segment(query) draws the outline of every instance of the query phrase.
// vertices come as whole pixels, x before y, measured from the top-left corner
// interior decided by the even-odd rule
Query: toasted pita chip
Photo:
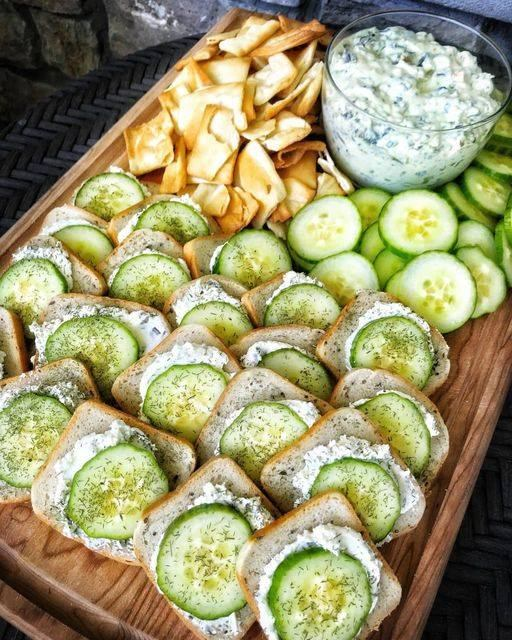
[[[233,112],[229,109],[215,105],[207,105],[204,111],[200,126],[192,149],[187,162],[187,174],[208,181],[212,181],[225,163],[229,161],[233,154],[238,148],[240,141],[240,136],[233,122]]]
[[[130,171],[135,175],[143,174],[165,166],[173,160],[174,154],[171,136],[173,129],[173,121],[168,111],[162,109],[157,116],[148,122],[128,128],[124,131],[124,135],[129,163]]]
[[[299,179],[294,177],[293,177],[283,179],[287,193],[284,203],[289,211],[291,216],[293,216],[304,206],[315,198],[316,188],[310,188]]]
[[[248,127],[242,134],[243,137],[249,140],[259,140],[261,141],[268,137],[275,129],[276,125],[276,119],[272,119],[270,120],[256,120],[251,123]]]
[[[287,230],[288,224],[280,222],[275,222],[269,219],[265,225],[278,237],[285,241],[287,237]]]
[[[251,61],[249,57],[216,58],[201,64],[201,68],[211,81],[215,84],[223,84],[241,82],[245,82],[248,76]]]
[[[245,85],[244,90],[242,107],[243,111],[246,116],[248,123],[256,119],[256,114],[254,106],[254,99],[256,88],[256,84],[252,79],[248,79]]]
[[[296,116],[289,111],[283,110],[277,115],[275,128],[271,135],[262,142],[263,146],[269,151],[276,152],[287,147],[292,144],[304,139],[311,132],[311,125],[304,119]]]
[[[224,40],[236,37],[240,31],[240,28],[239,28],[225,32],[210,35],[206,37],[206,41],[208,45],[217,44]]]
[[[317,185],[316,198],[328,195],[345,195],[344,191],[343,191],[334,177],[331,174],[322,172],[318,174],[317,181]]]
[[[263,44],[252,51],[251,55],[258,56],[271,56],[309,43],[323,36],[328,29],[317,20],[315,19],[310,22],[302,24],[293,29],[289,30],[284,33],[272,37]]]
[[[235,185],[252,195],[259,203],[258,213],[253,220],[253,225],[261,227],[272,212],[286,196],[286,189],[270,157],[258,141],[250,141],[238,155],[234,179]]]
[[[186,190],[194,201],[201,207],[203,214],[213,217],[220,217],[224,216],[228,208],[230,201],[230,195],[227,186],[208,183],[202,183],[194,187],[189,185]]]
[[[285,89],[278,93],[279,98],[284,98],[292,91],[296,88],[306,73],[313,64],[318,41],[314,40],[305,47],[301,49],[297,52],[288,54],[292,61],[297,71],[296,79]]]
[[[209,60],[215,56],[219,53],[219,47],[215,44],[207,45],[195,52],[190,56],[183,58],[176,63],[175,68],[178,70],[180,70],[186,66],[190,61],[194,61],[199,62]]]
[[[354,191],[354,185],[348,177],[337,168],[326,147],[318,159],[319,166],[327,173],[333,176],[346,196]]]
[[[310,72],[313,67],[307,71],[298,85],[284,98],[273,103],[268,103],[262,106],[257,112],[257,119],[268,119],[275,118],[279,112],[286,108],[291,103],[303,92],[304,92],[312,81],[314,77]]]
[[[186,65],[167,89],[159,96],[159,100],[163,108],[169,112],[173,120],[175,128],[181,136],[182,133],[179,126],[179,105],[183,97],[201,88],[209,86],[213,84],[209,77],[204,73],[199,65],[193,60],[188,60]]]
[[[268,61],[266,57],[252,57],[251,60],[251,68],[257,71],[261,70],[262,69],[266,66]]]
[[[283,223],[290,219],[292,215],[285,202],[281,202],[273,212],[267,222],[267,227],[270,222],[273,223]]]
[[[294,101],[290,106],[290,110],[299,116],[304,116],[310,112],[317,101],[321,91],[322,86],[323,66],[323,62],[316,62],[305,74],[311,74],[312,79],[306,88]]]
[[[222,232],[227,234],[231,234],[235,233],[248,225],[257,213],[259,205],[257,201],[248,194],[237,188],[228,187],[230,198],[230,202],[226,212],[222,217],[217,218],[217,222]],[[250,200],[246,197],[242,197],[242,192],[245,196],[249,195]]]
[[[325,34],[319,39],[319,42],[323,47],[327,48],[330,44],[334,35],[335,32],[332,30],[327,30]]]
[[[160,193],[177,193],[186,187],[187,181],[186,158],[186,148],[184,140],[181,136],[176,142],[174,160],[165,169],[160,186]]]
[[[280,91],[291,84],[295,78],[297,74],[295,67],[286,54],[279,53],[268,58],[268,64],[262,69],[256,72],[252,77],[256,85],[256,89],[254,99],[254,105],[260,106],[266,103]]]
[[[278,171],[279,174],[283,180],[291,178],[298,179],[311,190],[316,191],[317,185],[317,169],[316,167],[318,154],[314,151],[311,150],[304,153],[301,159],[295,164]]]
[[[250,16],[243,24],[239,32],[233,37],[224,39],[219,42],[219,48],[235,56],[245,56],[269,38],[279,29],[280,25],[278,20],[270,20],[256,16]]]
[[[282,32],[286,32],[296,28],[303,24],[301,21],[291,18],[283,14],[279,14],[277,17],[279,21]]]
[[[308,151],[313,151],[318,154],[325,150],[326,146],[324,142],[317,140],[307,140],[305,141],[297,142],[279,151],[274,158],[274,163],[277,169],[283,169],[297,164]]]

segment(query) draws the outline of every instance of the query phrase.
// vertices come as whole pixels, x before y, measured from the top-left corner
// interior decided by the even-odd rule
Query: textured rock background
[[[234,6],[241,6],[274,13],[283,12],[297,18],[310,19],[314,17],[331,24],[343,24],[369,12],[392,8],[424,8],[458,18],[482,30],[498,40],[512,58],[512,0],[432,0],[425,2],[414,0],[273,0],[269,2],[265,0],[0,0],[0,126],[21,116],[29,105],[65,84],[71,78],[83,75],[113,57],[119,57],[142,48],[187,35],[199,33],[208,29],[222,13]]]

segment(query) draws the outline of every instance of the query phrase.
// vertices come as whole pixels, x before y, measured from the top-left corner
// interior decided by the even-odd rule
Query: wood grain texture
[[[428,497],[426,512],[418,528],[384,548],[383,552],[400,579],[404,590],[402,604],[374,637],[380,640],[419,640],[427,618],[512,378],[512,318],[509,298],[497,313],[470,323],[447,339],[451,347],[452,370],[447,382],[434,398],[448,426],[451,441],[450,454]],[[49,620],[43,620],[40,633],[35,624],[23,630],[36,640],[76,640],[81,636],[104,640],[191,640],[195,637],[177,618],[139,568],[126,566],[101,557],[50,529],[35,517],[28,503],[0,506],[0,575],[2,580],[38,607],[54,616],[76,631],[68,631],[61,624],[53,634],[46,631]],[[122,132],[127,126],[151,118],[158,109],[157,96],[171,81],[176,72],[170,70],[3,238],[0,266],[6,263],[13,250],[38,230],[41,219],[51,208],[68,201],[75,188],[87,177],[113,164],[127,166]],[[0,612],[21,627],[20,600],[6,587],[0,590]],[[235,28],[248,13],[241,10],[232,10],[215,26],[213,33]],[[261,640],[263,636],[254,624],[246,640]]]

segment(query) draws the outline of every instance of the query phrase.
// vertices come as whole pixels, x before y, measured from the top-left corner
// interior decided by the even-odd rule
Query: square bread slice
[[[338,378],[345,374],[350,369],[346,363],[350,354],[346,353],[346,342],[350,335],[358,330],[360,317],[376,306],[398,304],[405,308],[409,313],[413,313],[411,309],[402,304],[398,299],[384,292],[362,291],[345,306],[337,320],[326,332],[324,336],[319,342],[317,348],[317,355]],[[431,374],[425,386],[422,390],[425,395],[432,395],[446,380],[450,370],[450,362],[448,358],[449,348],[442,334],[435,328],[430,325],[430,337],[434,351],[433,365]]]
[[[23,393],[23,390],[34,391],[43,387],[57,386],[61,383],[71,383],[78,388],[83,398],[80,403],[99,397],[99,393],[93,380],[85,366],[76,360],[70,359],[64,359],[57,362],[51,363],[37,370],[30,371],[15,377],[6,378],[0,382],[0,403],[3,404],[2,400],[12,394],[17,395]],[[24,501],[30,499],[31,488],[23,488],[13,487],[0,479],[0,503]]]
[[[336,492],[328,492],[314,498],[255,533],[243,547],[238,561],[237,572],[248,601],[256,616],[260,618],[261,614],[256,596],[259,590],[260,580],[267,566],[286,546],[293,543],[301,533],[311,530],[320,525],[332,525],[350,528],[360,533],[368,546],[382,564],[377,602],[357,637],[360,640],[367,638],[398,605],[401,598],[401,586],[389,565],[371,541],[356,514],[344,496]]]
[[[145,512],[143,519],[137,526],[134,536],[134,549],[139,560],[152,582],[158,588],[154,562],[155,555],[158,551],[162,539],[168,527],[177,517],[190,508],[197,497],[201,495],[206,484],[223,485],[236,496],[248,498],[258,497],[273,517],[278,517],[279,513],[266,497],[236,464],[229,458],[223,456],[212,459],[194,473],[182,487],[162,499]],[[250,608],[246,605],[240,612],[240,625],[237,633],[221,635],[228,640],[236,640],[243,637],[255,620]],[[215,640],[220,634],[206,633],[199,629],[189,617],[171,601],[167,599],[171,606],[190,629],[204,640]]]
[[[132,555],[114,546],[101,545],[79,532],[71,532],[59,516],[59,509],[54,499],[60,478],[56,471],[56,465],[81,439],[90,434],[101,434],[108,430],[113,421],[121,420],[127,425],[144,433],[156,448],[155,456],[168,479],[170,491],[184,482],[191,474],[195,467],[196,459],[193,447],[187,442],[170,434],[159,431],[129,415],[112,408],[96,400],[92,400],[81,405],[75,413],[47,462],[36,477],[32,487],[32,504],[35,514],[49,525],[64,535],[77,541],[107,557],[130,564],[138,564]]]
[[[359,368],[351,371],[344,375],[338,382],[333,391],[330,402],[335,407],[347,407],[360,400],[374,398],[377,394],[389,391],[396,391],[409,397],[424,408],[432,417],[437,431],[437,435],[432,435],[431,440],[429,461],[418,481],[423,490],[427,490],[440,470],[448,454],[449,448],[449,432],[441,415],[435,404],[423,393],[402,377],[387,371],[378,369],[374,370]]]
[[[145,371],[158,356],[171,350],[174,345],[189,343],[214,347],[225,353],[228,358],[228,363],[225,368],[227,373],[234,374],[240,371],[240,366],[232,354],[216,336],[206,327],[199,325],[186,325],[176,329],[154,349],[122,373],[116,380],[112,388],[112,394],[122,409],[134,415],[138,415],[143,399],[140,392],[140,382]]]
[[[184,253],[185,259],[188,265],[193,278],[197,278],[211,273],[210,263],[215,250],[226,242],[231,236],[227,234],[222,234],[218,233],[207,236],[198,237],[191,240],[184,245]]]
[[[283,513],[293,509],[297,501],[304,500],[301,491],[293,485],[294,476],[304,467],[305,454],[318,446],[327,445],[343,436],[350,436],[365,440],[373,444],[386,444],[371,421],[358,411],[350,408],[342,408],[331,412],[322,417],[312,428],[295,442],[269,460],[262,470],[261,481],[263,488]],[[410,510],[398,516],[391,533],[392,539],[400,536],[415,528],[421,519],[425,508],[425,499],[420,487],[411,473],[410,480],[417,500]],[[409,470],[396,453],[391,449],[394,460],[402,469]]]
[[[26,348],[22,321],[13,313],[0,306],[0,351],[4,353],[3,362],[3,377],[17,376],[31,368]]]
[[[237,343],[231,346],[231,350],[239,359],[246,354],[249,348],[257,342],[268,341],[282,342],[306,351],[314,357],[317,343],[325,332],[320,329],[316,329],[301,325],[277,325],[275,326],[263,327],[257,328],[249,332],[240,338]]]

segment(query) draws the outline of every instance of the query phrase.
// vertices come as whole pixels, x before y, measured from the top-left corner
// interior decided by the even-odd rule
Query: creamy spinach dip
[[[476,124],[498,111],[501,105],[500,97],[494,86],[493,77],[481,69],[475,56],[469,52],[441,44],[429,33],[412,31],[398,25],[381,30],[374,28],[365,29],[343,39],[331,52],[328,63],[331,76],[326,76],[323,93],[324,124],[330,148],[338,165],[349,173],[361,184],[381,187],[394,191],[420,186],[434,186],[451,180],[467,166],[485,142],[494,122]]]

